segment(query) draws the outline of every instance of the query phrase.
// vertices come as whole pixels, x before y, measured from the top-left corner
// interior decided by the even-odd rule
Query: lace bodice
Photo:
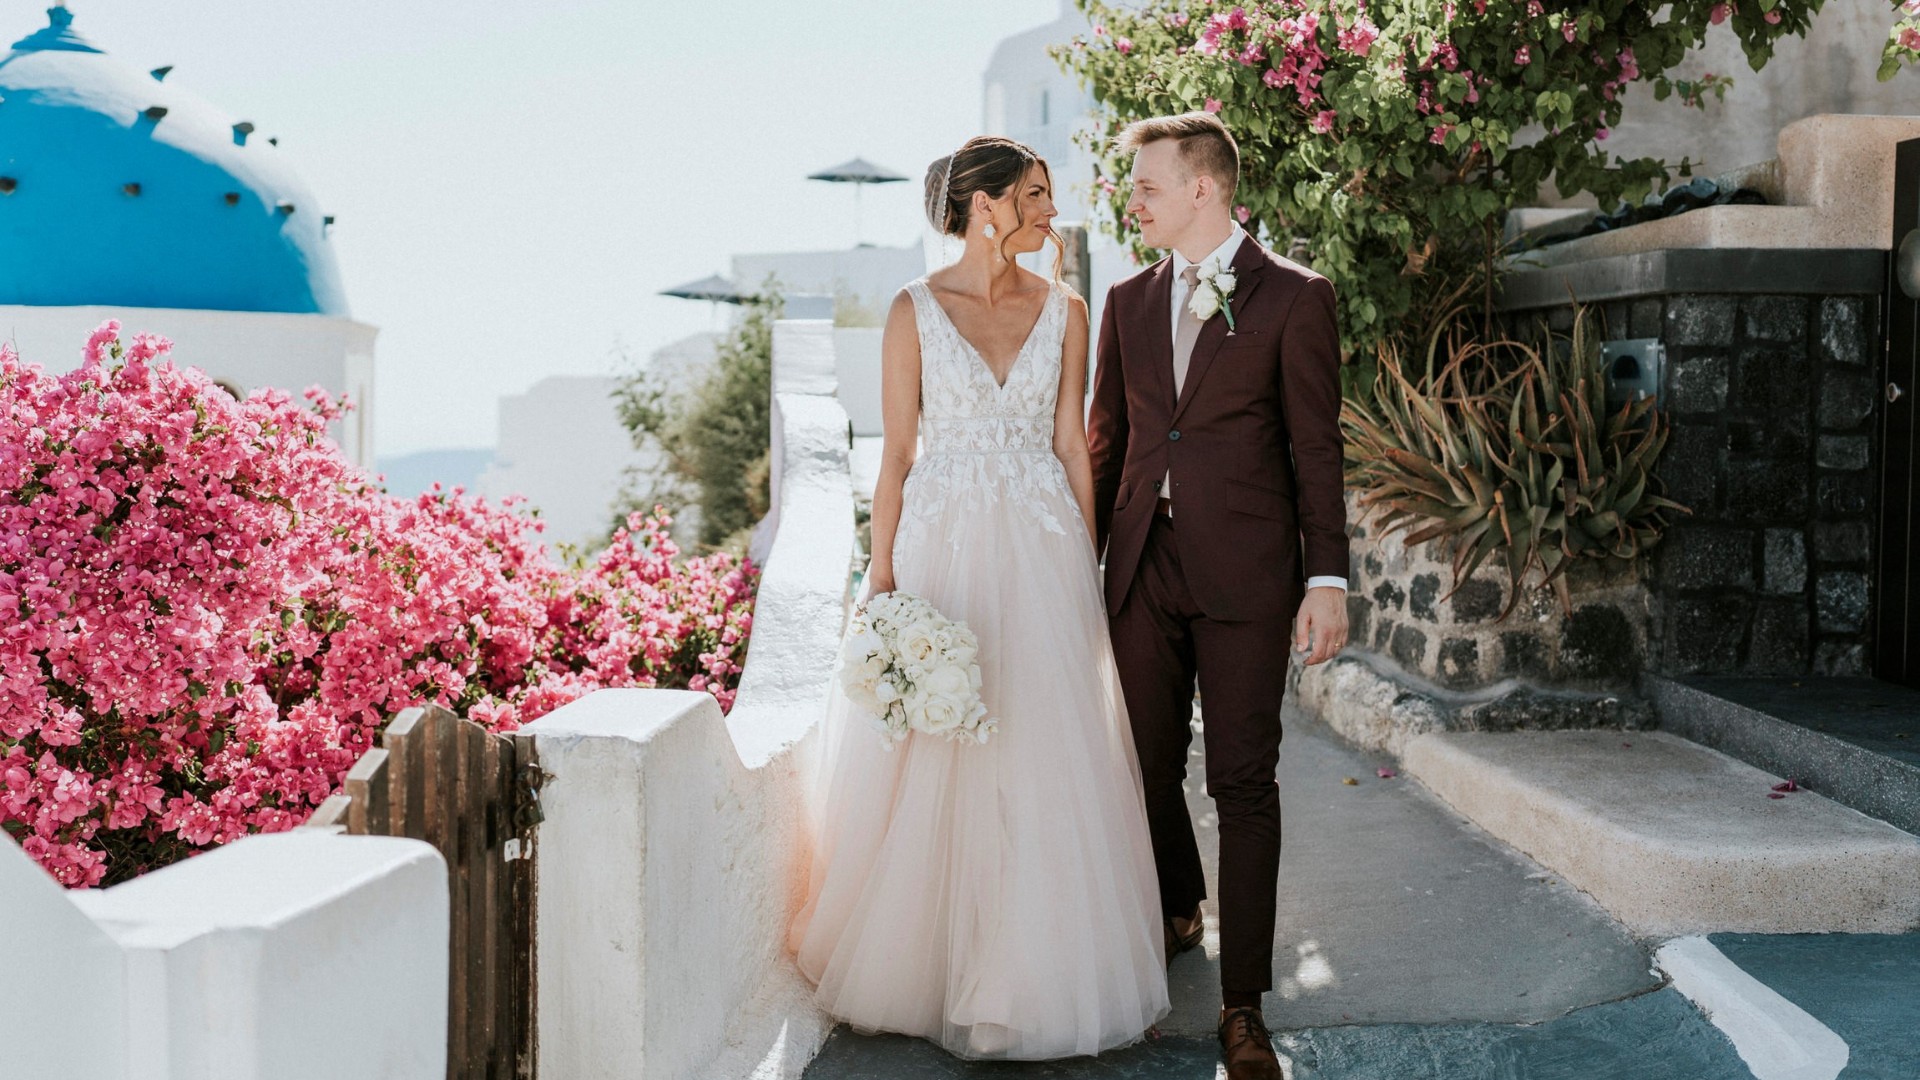
[[[1053,284],[1039,316],[1001,384],[996,382],[984,358],[960,333],[934,297],[924,277],[906,286],[913,301],[921,352],[921,447],[906,486],[906,520],[927,522],[944,507],[965,503],[985,510],[984,501],[1012,505],[1050,531],[1063,532],[1082,520],[1052,443],[1069,294],[1065,286]]]

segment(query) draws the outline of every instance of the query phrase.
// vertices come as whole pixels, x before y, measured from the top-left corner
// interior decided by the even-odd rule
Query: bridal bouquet
[[[896,591],[874,596],[854,614],[843,653],[840,680],[849,700],[869,712],[889,751],[912,730],[982,744],[998,727],[980,698],[981,674],[976,658],[979,643],[965,623],[948,619],[923,598]]]

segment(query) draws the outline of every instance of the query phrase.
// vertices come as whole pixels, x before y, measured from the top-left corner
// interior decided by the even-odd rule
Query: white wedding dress
[[[922,1036],[963,1057],[1033,1059],[1089,1054],[1134,1042],[1169,1011],[1159,897],[1137,762],[1114,665],[1095,554],[1051,439],[1070,294],[1056,284],[1002,386],[931,295],[924,278],[911,284],[922,360],[921,449],[904,485],[904,506],[894,545],[895,585],[969,625],[979,638],[984,702],[1001,727],[983,746],[913,732],[893,751],[835,685],[824,722],[812,812],[813,857],[806,903],[792,925],[791,944],[822,1008],[861,1032],[890,1031]]]

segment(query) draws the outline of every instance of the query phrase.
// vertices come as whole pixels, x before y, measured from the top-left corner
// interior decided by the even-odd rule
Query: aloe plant
[[[1652,468],[1670,433],[1664,417],[1646,397],[1607,411],[1598,342],[1585,309],[1577,306],[1571,335],[1559,338],[1540,325],[1541,347],[1513,339],[1478,341],[1466,337],[1461,317],[1443,319],[1427,340],[1423,370],[1411,378],[1396,355],[1384,355],[1374,375],[1372,401],[1347,400],[1343,415],[1347,483],[1359,489],[1362,513],[1379,513],[1379,536],[1408,528],[1408,546],[1446,537],[1455,541],[1451,594],[1489,557],[1502,556],[1512,585],[1502,619],[1514,608],[1528,570],[1537,567],[1570,612],[1571,603],[1564,576],[1576,558],[1632,559],[1658,542],[1668,509],[1690,514],[1692,510],[1663,496]]]

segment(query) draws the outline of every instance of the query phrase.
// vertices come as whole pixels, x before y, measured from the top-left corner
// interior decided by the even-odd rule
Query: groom
[[[1149,247],[1172,250],[1168,257],[1112,287],[1104,304],[1089,424],[1098,544],[1106,553],[1105,591],[1111,634],[1142,772],[1170,955],[1199,943],[1206,882],[1183,791],[1196,680],[1203,704],[1206,789],[1217,809],[1219,842],[1218,904],[1223,1005],[1219,1031],[1232,1080],[1277,1080],[1281,1075],[1260,1010],[1261,992],[1270,989],[1281,826],[1276,774],[1289,641],[1310,665],[1331,659],[1345,643],[1348,552],[1343,494],[1338,341],[1333,290],[1327,278],[1270,252],[1234,222],[1232,210],[1239,169],[1237,144],[1215,115],[1201,112],[1136,121],[1121,134],[1120,148],[1134,154],[1129,210]]]

